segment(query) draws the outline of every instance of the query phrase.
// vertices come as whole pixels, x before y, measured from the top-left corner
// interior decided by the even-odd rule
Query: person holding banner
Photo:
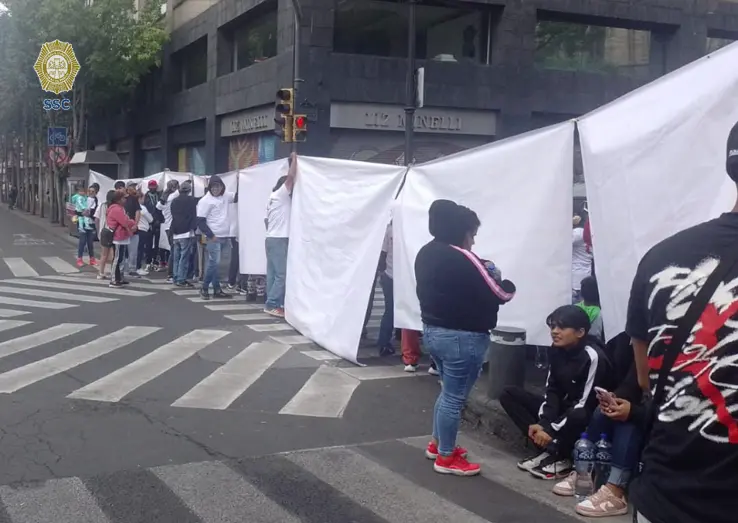
[[[293,152],[290,157],[288,174],[279,178],[269,198],[265,221],[266,229],[266,238],[265,243],[267,263],[267,280],[266,299],[264,312],[276,317],[284,317],[284,301],[286,285],[286,274],[291,204],[291,198],[297,171],[297,156]]]

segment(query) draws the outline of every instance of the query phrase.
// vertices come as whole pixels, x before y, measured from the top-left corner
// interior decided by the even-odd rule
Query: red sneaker
[[[78,268],[82,268],[84,266],[84,262],[83,262],[82,258],[77,258],[76,264]]]
[[[471,476],[480,474],[481,468],[479,464],[471,463],[456,453],[455,453],[448,457],[438,456],[436,459],[433,467],[435,471],[441,474],[448,474],[460,476]]]
[[[425,456],[431,460],[435,460],[438,456],[438,448],[437,444],[431,441],[428,445],[425,451]],[[464,447],[456,446],[454,453],[464,458],[468,457],[468,451]]]
[[[91,257],[89,261],[89,265],[92,266],[96,266],[98,265],[97,260],[93,257]]]

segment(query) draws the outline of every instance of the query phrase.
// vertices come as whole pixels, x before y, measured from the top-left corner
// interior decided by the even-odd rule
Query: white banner
[[[239,273],[247,274],[266,275],[265,234],[266,230],[264,220],[266,216],[266,209],[268,200],[273,188],[280,176],[287,174],[288,166],[287,158],[257,165],[240,171],[239,176],[238,228],[239,246]]]
[[[500,308],[498,324],[526,329],[528,343],[550,345],[550,335],[544,319],[556,308],[571,301],[573,153],[574,123],[566,122],[413,167],[409,173],[394,210],[394,272],[395,326],[422,331],[414,270],[415,258],[421,247],[432,239],[428,230],[428,209],[435,199],[448,199],[468,207],[477,213],[481,222],[473,251],[483,258],[491,260],[501,269],[503,277],[514,282],[518,292],[513,300]]]
[[[300,157],[298,161],[298,175],[292,203],[287,271],[285,308],[288,322],[305,336],[336,355],[356,363],[362,325],[393,200],[405,172],[404,167],[335,159]]]
[[[734,44],[706,56],[583,117],[579,122],[583,161],[594,246],[595,264],[606,331],[608,338],[624,331],[630,289],[639,260],[654,245],[672,234],[730,210],[736,199],[735,186],[725,173],[726,143],[729,131],[738,119],[738,44]]]

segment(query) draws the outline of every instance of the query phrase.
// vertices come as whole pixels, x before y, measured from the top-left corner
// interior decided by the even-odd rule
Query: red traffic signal
[[[296,116],[294,120],[294,126],[298,129],[302,129],[306,128],[307,124],[307,120],[305,116]]]

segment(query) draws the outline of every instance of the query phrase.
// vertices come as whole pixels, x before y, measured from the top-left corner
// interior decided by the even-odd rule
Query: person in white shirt
[[[107,224],[107,214],[108,206],[107,201],[112,199],[111,193],[115,192],[114,190],[110,190],[106,195],[106,200],[98,205],[94,214],[94,218],[98,235],[100,234]],[[105,271],[107,264],[112,261],[112,250],[108,247],[101,246],[101,254],[98,265],[98,270],[97,279],[102,280],[106,278]]]
[[[265,243],[267,263],[266,298],[264,312],[277,317],[284,317],[284,301],[286,285],[286,273],[290,218],[291,204],[291,198],[297,171],[297,162],[296,153],[291,153],[288,174],[280,178],[274,188],[269,198],[265,220],[266,228],[266,238]]]
[[[584,229],[580,226],[582,221],[580,216],[574,215],[573,220],[572,253],[572,303],[575,304],[581,301],[581,281],[585,278],[591,275],[592,267],[592,256],[587,247],[584,237]]]
[[[138,247],[134,261],[135,263],[136,275],[143,276],[149,275],[144,263],[147,258],[150,241],[150,237],[153,233],[150,229],[154,218],[144,204],[145,196],[140,190],[138,195],[141,208],[139,217],[138,226],[136,233],[138,237]]]
[[[197,204],[197,225],[202,234],[206,237],[205,252],[205,265],[200,295],[205,301],[210,299],[209,289],[212,284],[214,298],[232,298],[230,294],[223,292],[219,275],[219,266],[222,248],[230,231],[230,225],[229,212],[231,203],[237,202],[237,193],[227,192],[223,181],[217,176],[212,176],[209,181],[207,192]]]
[[[161,211],[165,220],[161,227],[161,232],[166,234],[169,246],[170,259],[168,266],[168,276],[167,281],[171,283],[173,280],[173,269],[171,261],[171,255],[173,242],[173,238],[170,229],[172,221],[171,206],[172,201],[179,196],[179,182],[176,180],[170,180],[167,184],[167,188],[164,192],[159,202],[157,203],[156,208]],[[154,247],[159,247],[158,245]]]

